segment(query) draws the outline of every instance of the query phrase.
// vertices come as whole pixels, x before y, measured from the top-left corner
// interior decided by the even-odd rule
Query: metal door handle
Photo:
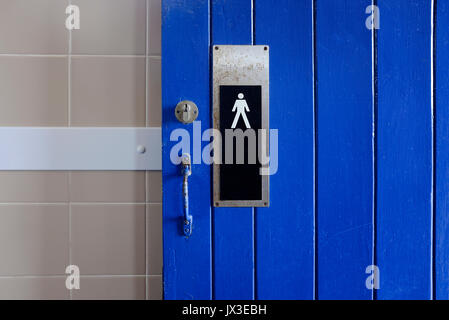
[[[182,187],[184,202],[184,211],[183,232],[186,237],[190,237],[192,232],[192,228],[193,218],[189,211],[189,206],[188,183],[188,177],[192,174],[191,167],[191,159],[189,154],[183,154],[181,160],[182,167],[183,183]]]

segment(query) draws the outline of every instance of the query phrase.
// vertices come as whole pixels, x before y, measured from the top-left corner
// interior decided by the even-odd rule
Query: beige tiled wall
[[[0,173],[0,299],[160,299],[162,295],[162,201],[161,172],[94,172],[88,171],[4,172]],[[0,0],[0,126],[161,126],[161,31],[160,0]],[[70,4],[78,5],[81,13],[81,29],[69,32],[65,27],[65,9]],[[70,291],[65,288],[65,267],[71,264],[79,266],[81,275],[80,289]]]

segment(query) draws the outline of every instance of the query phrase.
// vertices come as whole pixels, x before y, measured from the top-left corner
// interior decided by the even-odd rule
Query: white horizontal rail
[[[161,128],[134,128],[62,127],[0,127],[0,170],[161,170]]]

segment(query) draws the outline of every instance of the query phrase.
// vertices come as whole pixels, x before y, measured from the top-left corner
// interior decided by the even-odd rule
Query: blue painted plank
[[[257,0],[255,4],[255,33],[256,45],[270,45],[270,128],[279,130],[278,172],[270,177],[271,204],[269,208],[257,208],[256,217],[256,286],[258,299],[313,299],[314,270],[314,148],[313,68],[312,61],[312,0],[301,1],[293,0]]]
[[[243,299],[247,300],[254,299],[254,220],[253,208],[214,208],[213,221],[214,265],[213,269],[214,279],[214,299]],[[211,10],[212,14],[212,44],[240,45],[252,43],[252,11],[251,0],[212,0]]]
[[[173,0],[163,0],[162,7],[162,98],[163,123],[162,128],[163,150],[163,196],[164,288],[164,298],[169,299],[212,299],[211,266],[211,252],[210,165],[194,164],[192,168],[192,174],[189,179],[190,209],[193,219],[193,234],[188,240],[182,234],[183,209],[182,186],[182,179],[179,166],[173,164],[170,158],[170,150],[177,142],[170,141],[170,135],[174,129],[182,128],[187,130],[192,137],[192,125],[183,125],[174,117],[174,109],[177,103],[185,99],[192,100],[198,105],[199,111],[198,120],[210,126],[209,62],[209,0],[199,0],[191,2],[187,5],[185,1]],[[193,159],[194,163],[200,159]]]
[[[432,238],[431,226],[432,218],[432,128],[431,103],[431,0],[379,0],[381,27],[378,33],[378,170],[377,255],[380,272],[380,288],[378,292],[378,299],[431,299],[432,252],[431,248]]]
[[[372,54],[372,32],[365,27],[366,16],[365,9],[371,2],[364,0],[321,0],[316,2],[317,110],[317,228],[318,232],[317,255],[317,294],[319,299],[372,299],[372,291],[366,288],[365,283],[366,277],[365,270],[373,260],[373,135]]]
[[[436,199],[435,208],[435,280],[436,280],[435,295],[436,299],[445,300],[449,299],[449,189],[449,108],[447,107],[449,99],[449,2],[445,1],[438,1],[435,8],[436,16],[436,61],[435,65],[436,69],[436,80],[435,84],[436,92],[436,102],[435,109],[436,125],[435,130],[436,138],[436,142],[435,146],[436,150],[435,195]]]

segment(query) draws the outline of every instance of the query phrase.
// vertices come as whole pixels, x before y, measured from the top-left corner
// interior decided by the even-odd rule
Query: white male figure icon
[[[244,100],[244,96],[243,92],[238,94],[238,99],[236,100],[234,105],[232,111],[233,112],[237,111],[231,127],[233,130],[236,126],[240,117],[240,115],[243,119],[246,126],[246,128],[251,128],[251,127],[247,118],[246,113],[246,112],[250,112],[248,105],[245,99]]]

